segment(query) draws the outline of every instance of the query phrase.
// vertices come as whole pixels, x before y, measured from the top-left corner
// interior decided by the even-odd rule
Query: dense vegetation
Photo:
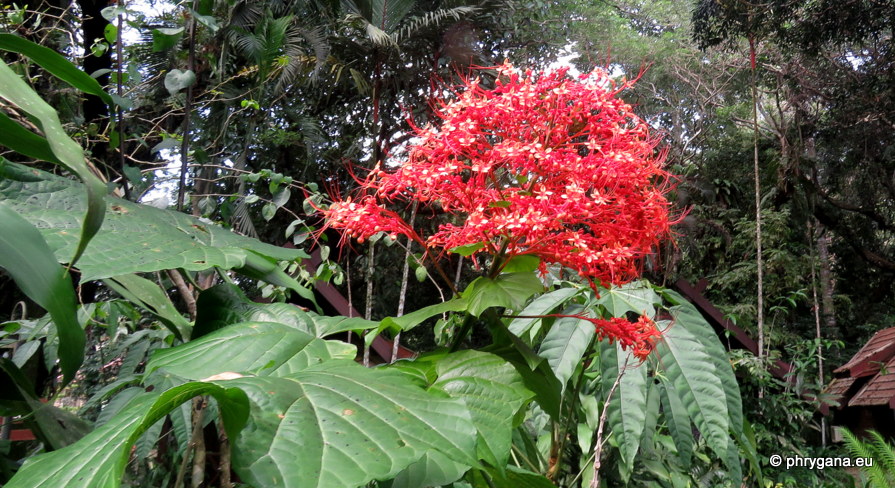
[[[2,415],[19,420],[38,437],[34,442],[0,441],[0,482],[7,486],[407,486],[846,486],[860,482],[844,470],[788,470],[768,464],[770,454],[845,456],[848,451],[824,444],[818,413],[825,381],[874,331],[895,325],[895,199],[893,2],[774,1],[761,4],[706,1],[362,0],[299,2],[214,1],[135,3],[84,0],[0,5],[0,279]],[[759,340],[758,354],[728,349],[695,308],[673,289],[678,280],[707,280],[706,294],[729,318]],[[410,361],[371,357],[370,344],[378,335],[422,353]],[[326,282],[335,285],[362,316],[342,316],[312,290]],[[849,441],[849,449],[885,458],[892,449],[881,439]],[[791,378],[775,378],[768,368],[778,358],[795,365]],[[314,268],[301,264],[312,253],[322,261]],[[566,69],[547,68],[564,56]]]

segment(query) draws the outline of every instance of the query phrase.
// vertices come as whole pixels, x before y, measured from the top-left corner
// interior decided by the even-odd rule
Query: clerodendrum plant
[[[50,451],[28,459],[6,487],[112,487],[143,484],[126,468],[135,452],[147,453],[164,436],[163,425],[172,425],[181,482],[197,438],[217,415],[229,441],[231,468],[243,483],[256,487],[393,487],[596,486],[602,478],[667,486],[689,475],[694,458],[710,463],[705,447],[726,467],[726,481],[737,485],[760,476],[744,429],[738,388],[722,345],[696,310],[674,292],[634,280],[643,260],[669,232],[668,179],[646,125],[616,95],[622,89],[599,70],[576,80],[559,71],[533,75],[503,65],[491,90],[472,80],[453,102],[443,102],[440,124],[415,129],[418,137],[402,166],[375,169],[354,198],[321,208],[329,226],[361,241],[381,232],[406,235],[426,248],[433,267],[440,252],[463,254],[488,270],[450,300],[403,316],[375,322],[354,318],[320,316],[286,304],[252,304],[235,285],[219,285],[200,293],[194,323],[172,312],[173,307],[152,283],[132,273],[176,267],[195,271],[216,265],[308,293],[275,266],[282,253],[188,217],[104,196],[107,217],[76,266],[168,324],[171,334],[146,363],[143,372],[107,386],[91,401],[105,406],[101,422],[44,449]],[[84,185],[3,160],[0,165],[0,222],[18,224],[31,241],[55,244],[45,255],[72,265],[70,222],[84,222]],[[347,330],[404,331],[442,313],[458,325],[451,347],[387,366],[366,369],[355,362],[355,347],[326,337]],[[414,200],[456,215],[456,220],[423,238],[386,205]],[[183,255],[165,256],[161,245],[120,241],[122,229],[143,229],[149,221],[161,242],[183,244]],[[460,350],[471,328],[481,323],[491,331],[492,344],[478,350]],[[61,425],[35,400],[37,424],[51,433]],[[32,291],[52,292],[38,280],[25,281],[36,273],[12,273]],[[69,350],[68,374],[75,376],[80,351]],[[754,476],[742,475],[740,452],[749,458]],[[20,378],[14,363],[3,360],[0,365],[11,378]],[[207,408],[190,408],[191,398],[204,397]],[[67,137],[61,130],[46,133],[55,142]],[[0,142],[14,149],[15,141],[0,133]],[[0,94],[14,105],[31,106],[17,98]],[[11,87],[16,75],[0,70]],[[73,345],[59,341],[60,355]]]
[[[544,73],[520,72],[507,63],[497,68],[493,89],[484,89],[478,79],[470,80],[453,101],[442,101],[437,123],[415,128],[416,139],[400,166],[378,166],[364,179],[357,194],[320,209],[329,226],[361,242],[386,232],[392,240],[402,234],[421,245],[435,268],[444,252],[470,256],[477,266],[484,261],[488,270],[456,298],[402,318],[384,320],[381,328],[408,329],[430,315],[456,310],[466,314],[449,350],[456,352],[478,317],[490,328],[495,343],[487,349],[513,363],[535,395],[536,408],[530,410],[512,445],[514,466],[542,473],[551,483],[598,485],[605,431],[613,434],[617,477],[627,483],[634,469],[637,452],[654,455],[662,435],[674,445],[671,465],[654,462],[643,477],[667,484],[690,469],[695,445],[692,424],[700,431],[703,449],[707,445],[728,468],[727,482],[738,483],[742,480],[738,442],[749,455],[753,451],[743,437],[739,391],[720,343],[696,311],[678,294],[643,283],[629,283],[639,275],[642,263],[668,235],[673,220],[666,197],[670,178],[648,126],[617,95],[631,84],[614,82],[602,69],[572,79],[564,69]],[[430,236],[422,236],[389,207],[413,202],[455,216]],[[666,428],[657,430],[661,404]],[[506,350],[534,360],[524,364]],[[657,322],[668,331],[660,333]]]

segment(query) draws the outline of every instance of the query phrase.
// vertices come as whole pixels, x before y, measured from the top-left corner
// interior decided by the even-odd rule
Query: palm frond
[[[362,2],[371,4],[372,15],[371,22],[385,32],[393,32],[405,18],[416,6],[416,0],[359,0]]]
[[[886,474],[891,487],[895,483],[895,446],[887,442],[883,436],[878,431],[870,431],[870,442],[875,451],[874,464],[879,466]]]
[[[234,27],[228,30],[228,38],[231,44],[245,57],[254,61],[260,58],[262,55],[264,47],[262,39],[253,32],[249,31],[242,27]]]
[[[869,478],[870,486],[877,488],[890,488],[895,480],[895,470],[891,469],[895,463],[895,447],[886,442],[880,434],[870,430],[871,442],[864,442],[847,429],[843,428],[842,432],[846,447],[851,456],[873,460],[873,465],[861,468],[863,474]]]
[[[268,66],[272,65],[283,51],[287,36],[287,32],[292,22],[292,16],[274,17],[270,14],[264,18],[256,31],[261,38],[263,47],[262,57],[257,60],[259,65]]]
[[[363,31],[366,36],[374,45],[384,47],[397,48],[397,43],[389,34],[375,26],[366,18],[362,15],[350,11],[345,17],[343,21],[346,24],[358,30]]]
[[[307,146],[323,143],[327,139],[318,119],[314,117],[306,115],[299,115],[297,118],[296,123]]]
[[[461,6],[447,9],[441,9],[428,12],[423,15],[414,17],[408,20],[394,35],[396,42],[399,42],[410,37],[414,34],[422,30],[439,26],[447,20],[459,21],[476,13],[480,10],[478,7],[466,6]]]
[[[398,48],[397,41],[385,31],[371,23],[365,23],[365,30],[368,37],[374,44],[382,46]]]
[[[247,29],[256,24],[265,12],[263,5],[252,1],[244,0],[235,4],[232,8],[230,12],[228,25],[237,28]]]
[[[244,198],[240,198],[237,203],[236,208],[231,218],[231,225],[236,232],[249,237],[257,238],[258,236],[257,232],[249,214],[247,205]]]
[[[345,22],[364,32],[373,44],[385,47],[398,48],[397,40],[393,33],[404,20],[417,5],[415,0],[342,0],[342,9],[345,14]]]
[[[321,27],[315,27],[309,28],[297,25],[291,27],[287,33],[284,48],[284,53],[287,58],[287,62],[281,72],[276,85],[276,92],[281,93],[297,79],[300,74],[306,73],[310,82],[315,82],[329,56],[330,46]],[[313,56],[309,56],[304,48],[306,44],[314,52]]]

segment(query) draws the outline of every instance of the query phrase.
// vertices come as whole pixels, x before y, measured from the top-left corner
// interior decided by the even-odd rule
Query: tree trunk
[[[832,240],[828,232],[821,232],[817,240],[821,296],[821,312],[824,326],[826,330],[825,337],[833,339],[838,338],[839,336],[835,314],[834,300],[835,284],[835,278],[832,271],[833,259],[830,254],[829,247]]]
[[[88,75],[102,69],[112,70],[112,50],[108,49],[100,56],[94,56],[91,52],[91,47],[96,39],[104,39],[105,28],[110,24],[101,14],[102,10],[110,5],[108,0],[79,0],[78,4],[81,8],[83,20],[81,26],[83,36],[84,60],[83,69]],[[98,97],[94,95],[84,95],[83,109],[85,124],[98,123],[106,119],[109,114],[106,104]],[[94,148],[94,155],[101,157],[106,150],[105,143],[97,143]],[[107,87],[111,76],[107,73],[96,77],[100,85]]]

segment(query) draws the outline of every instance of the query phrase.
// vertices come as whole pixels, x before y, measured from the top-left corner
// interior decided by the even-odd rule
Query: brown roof
[[[891,407],[895,406],[895,358],[891,358],[880,371],[880,372],[867,383],[848,403],[849,406],[862,406],[887,405]]]
[[[895,356],[895,327],[878,331],[851,359],[848,363],[834,370],[834,374],[840,375],[845,374],[851,377],[860,377],[873,375],[880,371],[882,364],[887,362]]]
[[[825,393],[831,396],[831,400],[834,400],[840,404],[840,408],[845,406],[847,399],[845,397],[850,388],[854,385],[858,378],[846,377],[848,378],[835,378],[826,389]]]

